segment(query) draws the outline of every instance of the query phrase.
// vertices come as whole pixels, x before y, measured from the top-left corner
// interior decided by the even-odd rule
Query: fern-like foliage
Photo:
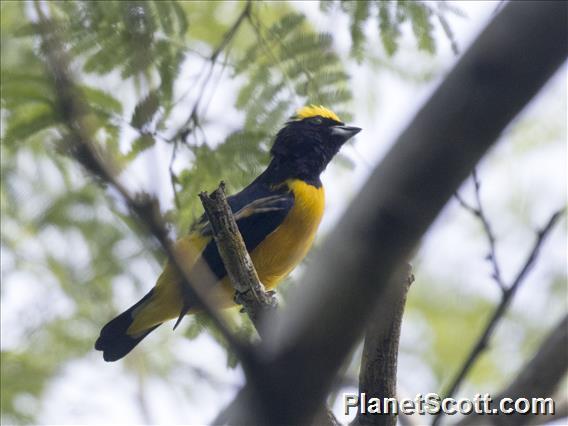
[[[239,91],[236,107],[246,112],[245,128],[272,134],[291,113],[290,100],[294,100],[296,105],[308,103],[324,104],[337,110],[340,115],[345,115],[345,108],[352,96],[348,83],[349,78],[333,47],[333,37],[328,33],[318,33],[308,28],[303,15],[291,12],[269,26],[265,26],[261,20],[253,16],[250,21],[257,38],[237,64],[234,74],[246,76],[246,83]]]
[[[100,2],[62,2],[53,7],[52,15],[58,22],[57,30],[65,32],[72,54],[88,56],[82,66],[86,73],[107,74],[118,69],[122,78],[126,78],[155,71],[165,80],[171,80],[173,76],[167,76],[168,69],[175,60],[176,53],[172,41],[182,40],[188,28],[188,20],[179,3],[174,1],[115,1]],[[166,91],[172,88],[164,87]]]
[[[54,37],[65,43],[65,54],[74,70],[80,70],[78,81],[90,79],[92,75],[113,75],[125,80],[132,80],[138,87],[147,86],[154,88],[141,97],[131,117],[124,116],[125,110],[123,102],[107,91],[95,85],[78,84],[77,91],[89,108],[88,122],[97,142],[101,145],[118,172],[144,151],[155,144],[155,134],[160,118],[167,117],[173,106],[174,86],[186,54],[186,48],[183,44],[188,28],[188,17],[179,2],[171,1],[136,2],[109,1],[105,2],[47,2],[49,21],[43,24],[36,20],[12,22],[14,38],[3,40],[3,49],[20,52],[20,57],[5,61],[3,56],[1,91],[3,114],[3,143],[14,147],[41,132],[53,141],[52,148],[64,153],[68,152],[64,122],[64,112],[60,108],[54,82],[46,69],[44,41]],[[138,133],[124,153],[122,135],[126,123]],[[7,11],[18,10],[15,4]],[[25,14],[23,7],[18,13]]]
[[[351,54],[357,61],[362,62],[365,57],[365,45],[367,41],[363,27],[371,19],[376,20],[382,44],[388,56],[394,55],[398,50],[401,33],[401,26],[406,23],[410,24],[419,49],[431,54],[435,53],[436,45],[433,33],[435,24],[437,21],[448,38],[455,53],[458,53],[458,47],[446,17],[447,12],[463,16],[459,8],[450,6],[441,1],[436,2],[425,0],[402,1],[398,0],[378,0],[350,1],[346,0],[328,1],[322,0],[321,9],[325,12],[330,12],[334,5],[340,7],[342,11],[350,16],[350,29],[352,41]]]
[[[40,132],[47,132],[53,134],[63,134],[62,125],[65,113],[60,109],[56,99],[53,82],[45,72],[42,66],[34,61],[25,73],[6,69],[2,74],[1,99],[6,112],[6,125],[3,137],[3,142],[9,145],[16,144]],[[83,93],[92,113],[89,119],[91,125],[103,131],[100,138],[106,145],[108,150],[112,153],[118,155],[118,147],[119,125],[111,118],[122,113],[122,104],[111,95],[97,88],[81,85],[78,89]]]

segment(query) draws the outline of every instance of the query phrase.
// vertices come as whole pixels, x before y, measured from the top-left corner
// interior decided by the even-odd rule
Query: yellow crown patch
[[[339,118],[335,113],[321,105],[320,106],[314,105],[308,105],[310,106],[305,106],[297,110],[295,118],[299,119],[299,120],[312,117],[319,116],[333,120],[338,122],[342,122]]]

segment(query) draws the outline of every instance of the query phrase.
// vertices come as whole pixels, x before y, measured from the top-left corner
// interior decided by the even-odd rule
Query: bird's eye
[[[324,122],[323,121],[321,117],[315,117],[311,119],[312,124],[319,125],[320,125]]]

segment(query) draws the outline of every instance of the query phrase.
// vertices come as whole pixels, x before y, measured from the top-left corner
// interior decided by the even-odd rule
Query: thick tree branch
[[[400,334],[407,293],[414,279],[409,264],[403,274],[397,274],[395,286],[400,287],[395,298],[391,301],[391,305],[386,307],[381,306],[374,314],[366,330],[359,379],[359,394],[364,393],[369,396],[381,398],[397,398],[397,365]],[[360,410],[353,425],[374,425],[395,426],[397,422],[397,416],[392,414],[380,415],[374,414],[370,415],[362,414]],[[385,317],[390,319],[390,327],[384,327]]]
[[[541,247],[547,236],[549,235],[555,224],[564,212],[564,208],[553,214],[543,229],[538,232],[536,240],[527,258],[512,284],[503,293],[501,301],[493,313],[477,342],[475,344],[463,365],[443,396],[450,397],[454,396],[465,378],[476,361],[482,353],[486,350],[490,339],[497,325],[505,313],[507,308],[516,292],[535,262]],[[434,420],[433,424],[437,424],[443,416],[439,416]]]
[[[210,195],[205,192],[200,193],[200,198],[210,223],[218,250],[227,271],[229,277],[235,289],[235,302],[241,304],[258,331],[259,335],[263,337],[262,319],[267,312],[274,311],[277,306],[276,297],[270,292],[265,292],[264,287],[260,281],[237,225],[224,191],[224,184],[222,181],[218,188]]]
[[[390,301],[393,274],[407,258],[444,206],[507,125],[536,94],[566,58],[568,33],[565,18],[568,8],[567,2],[509,2],[472,45],[418,114],[371,176],[313,262],[318,269],[309,271],[300,292],[293,293],[288,307],[279,311],[271,333],[261,344],[265,360],[263,392],[254,394],[250,385],[245,385],[231,406],[228,418],[234,424],[308,424],[333,383],[334,376],[344,359],[358,339],[378,300]],[[391,323],[385,320],[385,328]]]
[[[544,341],[530,361],[520,369],[519,375],[503,390],[494,398],[494,405],[504,398],[546,398],[552,396],[568,370],[568,315],[566,315],[557,325]],[[550,416],[521,415],[517,414],[509,415],[486,415],[482,416],[473,414],[464,418],[459,422],[460,426],[486,424],[490,424],[502,426],[511,426],[530,423],[539,418],[545,418],[551,420]],[[560,415],[567,416],[564,412],[557,410]]]

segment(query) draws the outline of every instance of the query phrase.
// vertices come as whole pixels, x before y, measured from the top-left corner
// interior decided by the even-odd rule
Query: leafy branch
[[[401,26],[405,23],[409,23],[417,43],[418,49],[431,54],[436,51],[436,41],[433,34],[436,19],[449,42],[453,52],[457,55],[460,51],[455,37],[446,17],[447,12],[460,16],[464,16],[462,10],[454,6],[449,6],[445,1],[424,1],[420,0],[410,1],[377,0],[361,1],[335,0],[337,1],[320,1],[320,7],[326,12],[330,10],[333,5],[339,5],[340,9],[350,17],[350,28],[352,44],[351,49],[351,56],[360,62],[364,62],[366,51],[366,44],[368,40],[365,35],[364,26],[370,20],[376,19],[380,39],[387,56],[393,56],[399,49],[399,41],[402,35]]]
[[[46,61],[55,86],[59,106],[65,113],[65,123],[69,134],[67,139],[69,154],[90,173],[99,180],[115,189],[120,195],[130,210],[151,235],[157,240],[182,279],[181,289],[186,305],[191,301],[193,305],[204,310],[224,337],[238,354],[245,368],[253,363],[253,354],[249,347],[236,338],[214,306],[205,290],[205,284],[210,284],[214,279],[204,264],[197,265],[197,279],[190,279],[188,270],[169,238],[167,230],[161,217],[158,201],[145,194],[131,195],[125,186],[118,181],[112,167],[102,159],[106,156],[92,139],[93,130],[89,125],[87,119],[89,112],[80,92],[68,72],[68,61],[61,42],[51,29],[51,25],[44,13],[40,3],[36,1],[35,6],[42,29],[41,34]]]

